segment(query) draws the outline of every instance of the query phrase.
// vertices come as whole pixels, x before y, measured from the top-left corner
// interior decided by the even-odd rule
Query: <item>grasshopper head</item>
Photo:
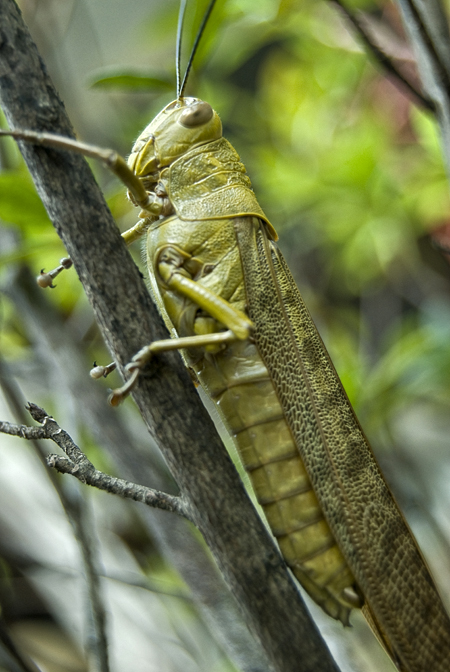
[[[196,98],[182,98],[172,102],[164,108],[146,128],[137,139],[128,160],[129,167],[140,177],[145,177],[153,174],[168,166],[192,148],[220,138],[222,134],[222,125],[218,115],[209,104]]]

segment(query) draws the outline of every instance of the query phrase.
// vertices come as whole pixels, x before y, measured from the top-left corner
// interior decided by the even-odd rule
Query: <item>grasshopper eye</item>
[[[205,124],[213,117],[213,109],[207,102],[200,102],[186,108],[180,115],[178,120],[181,125],[187,128],[191,128]]]

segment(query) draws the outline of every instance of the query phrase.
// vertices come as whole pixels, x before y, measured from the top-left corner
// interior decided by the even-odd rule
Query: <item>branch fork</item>
[[[70,474],[83,483],[104,491],[140,502],[152,507],[172,512],[191,520],[187,503],[181,496],[175,496],[119,478],[113,477],[98,470],[75,443],[68,433],[60,427],[53,417],[48,415],[46,411],[33,403],[29,403],[27,409],[34,420],[40,423],[42,427],[32,427],[5,422],[0,422],[0,432],[30,440],[37,439],[51,439],[66,455],[51,454],[47,456],[46,461],[48,466],[63,474]]]

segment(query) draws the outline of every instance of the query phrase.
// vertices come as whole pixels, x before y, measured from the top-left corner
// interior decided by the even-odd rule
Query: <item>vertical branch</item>
[[[435,105],[443,143],[443,150],[448,172],[450,176],[450,36],[446,12],[440,0],[397,0],[401,11],[406,30],[414,50],[424,89]]]
[[[88,655],[89,670],[93,672],[109,672],[107,629],[107,622],[105,606],[103,601],[101,587],[101,579],[99,573],[99,560],[91,522],[91,513],[88,509],[88,502],[84,501],[77,487],[77,502],[73,497],[69,505],[65,504],[64,508],[72,527],[81,552],[89,604],[88,615],[88,625],[86,647]]]

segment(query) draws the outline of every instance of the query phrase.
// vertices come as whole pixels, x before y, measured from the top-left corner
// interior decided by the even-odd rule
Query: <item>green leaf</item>
[[[6,171],[0,175],[0,218],[5,221],[16,225],[20,227],[24,230],[30,227],[37,229],[46,229],[51,225],[44,207],[37,194],[33,184],[28,174],[22,171]]]
[[[90,85],[91,88],[111,90],[116,89],[131,91],[165,91],[174,89],[174,82],[173,78],[169,78],[162,76],[156,76],[140,74],[136,72],[131,72],[122,71],[106,74],[99,73],[91,80]]]

